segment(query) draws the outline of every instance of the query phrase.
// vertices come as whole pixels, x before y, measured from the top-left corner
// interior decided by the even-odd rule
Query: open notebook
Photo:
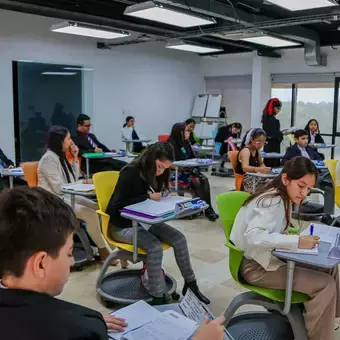
[[[96,190],[93,184],[90,184],[76,183],[77,184],[67,185],[62,186],[63,189],[79,192],[88,192]]]

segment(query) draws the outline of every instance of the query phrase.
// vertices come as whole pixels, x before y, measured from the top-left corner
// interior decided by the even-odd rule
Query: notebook
[[[328,226],[319,224],[314,224],[313,222],[314,228],[313,234],[314,236],[318,236],[320,237],[320,241],[330,243],[334,245],[336,238],[337,234],[340,233],[340,229],[335,227]],[[310,226],[303,231],[300,235],[310,235]]]
[[[75,191],[80,192],[87,192],[94,191],[95,189],[94,184],[86,184],[79,183],[71,185],[66,185],[62,186],[63,189]]]
[[[318,255],[318,248],[316,247],[312,249],[299,249],[295,250],[279,249],[274,249],[277,251],[285,253],[301,254],[308,255]]]

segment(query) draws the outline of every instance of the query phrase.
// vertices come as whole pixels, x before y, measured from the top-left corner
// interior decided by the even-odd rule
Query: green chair
[[[235,218],[245,201],[249,197],[249,193],[238,191],[232,191],[220,195],[216,197],[217,205],[220,217],[224,230],[226,238],[226,245],[229,249],[229,269],[234,280],[249,291],[241,294],[235,297],[225,312],[226,326],[230,323],[236,312],[242,305],[252,304],[264,307],[268,310],[272,310],[284,315],[285,290],[279,290],[256,287],[249,284],[244,281],[240,274],[240,267],[244,256],[244,252],[235,246],[230,239],[230,236]],[[293,292],[291,300],[291,309],[286,316],[291,326],[295,339],[307,340],[306,331],[301,311],[301,307],[299,304],[303,303],[309,299],[308,295],[301,293]],[[252,311],[251,315],[257,314]]]

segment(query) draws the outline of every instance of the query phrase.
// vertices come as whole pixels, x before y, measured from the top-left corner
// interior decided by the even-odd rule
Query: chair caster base
[[[180,297],[180,296],[181,295],[176,292],[174,292],[171,296],[172,299],[177,302],[178,300],[179,302]]]
[[[102,299],[102,301],[104,305],[107,309],[112,309],[116,306],[115,305],[113,302],[108,300]]]
[[[83,266],[81,265],[74,265],[71,269],[72,272],[79,272],[83,271]]]

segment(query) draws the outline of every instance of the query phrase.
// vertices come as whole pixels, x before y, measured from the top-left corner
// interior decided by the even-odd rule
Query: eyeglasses
[[[89,125],[82,125],[87,128],[88,128],[92,126],[92,124],[87,124]]]
[[[266,145],[269,143],[266,141],[254,140],[255,144],[259,145],[260,144]]]

